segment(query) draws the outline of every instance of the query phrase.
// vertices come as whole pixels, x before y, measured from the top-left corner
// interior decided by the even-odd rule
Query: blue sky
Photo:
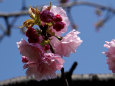
[[[79,48],[78,46],[77,52],[73,54],[72,53],[68,59],[68,57],[64,57],[65,60],[64,67],[66,71],[69,70],[69,69],[73,63],[73,62],[77,61],[78,62],[78,66],[73,73],[78,74],[99,73],[112,73],[109,69],[108,71],[108,66],[106,63],[106,57],[101,52],[108,50],[102,46],[105,44],[105,41],[110,41],[115,38],[115,28],[114,30],[115,25],[114,23],[115,19],[114,17],[108,22],[103,26],[99,32],[96,32],[94,25],[94,23],[100,18],[95,15],[95,9],[91,7],[85,6],[77,6],[72,8],[71,12],[75,22],[79,27],[78,30],[80,32],[79,36],[83,41],[83,42]],[[18,28],[14,27],[12,30],[11,35],[8,37],[4,37],[4,38],[0,43],[0,81],[19,76],[24,76],[25,74],[25,70],[23,70],[23,65],[21,61],[21,56],[17,48],[16,42],[21,40],[23,37],[26,41],[27,40],[26,36],[22,34]],[[0,12],[11,12],[18,11],[22,8],[21,7],[22,0],[5,0],[1,3],[0,4]],[[28,0],[28,2],[26,4],[27,6],[32,5],[30,6],[48,4],[50,0]],[[115,2],[114,0],[108,0],[110,1],[104,0],[83,0],[86,1],[90,1],[102,4],[113,7]],[[30,17],[23,16],[25,17],[20,17],[17,21],[15,25],[21,26],[24,21]],[[5,28],[5,24],[4,19],[0,18],[0,24],[2,24]],[[72,30],[70,26],[68,29],[68,33],[71,29]],[[53,2],[57,0],[52,0]],[[1,30],[0,32],[1,34]]]

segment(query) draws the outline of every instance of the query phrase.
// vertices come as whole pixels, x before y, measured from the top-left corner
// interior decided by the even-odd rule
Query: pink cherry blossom
[[[18,48],[20,52],[22,55],[23,56],[29,57],[28,58],[29,60],[34,61],[37,59],[39,59],[40,62],[41,58],[42,57],[44,52],[41,46],[39,45],[41,44],[35,43],[30,43],[26,42],[23,38],[22,41],[18,42],[17,41]]]
[[[27,69],[26,73],[28,77],[29,76],[34,76],[36,80],[39,80],[46,79],[46,80],[51,78],[55,78],[56,76],[56,72],[57,70],[61,70],[61,69],[63,66],[64,61],[61,57],[61,56],[51,53],[44,53],[43,49],[44,50],[38,43],[30,43],[26,42],[23,38],[23,40],[19,42],[17,42],[18,48],[20,52],[22,55],[22,62],[25,63],[24,68],[25,69]]]
[[[113,40],[110,42],[106,41],[106,44],[104,44],[104,47],[108,48],[108,51],[107,52],[103,52],[103,55],[104,53],[107,57],[107,63],[109,67],[110,71],[111,69],[114,74],[115,72],[115,40]]]
[[[55,32],[55,34],[59,36],[60,35],[63,33],[65,33],[67,31],[67,27],[68,27],[70,23],[65,11],[60,7],[59,7],[52,5],[50,11],[50,12],[54,13],[55,17],[56,15],[60,15],[61,18],[62,16],[62,22],[65,24],[63,29],[60,31],[56,31],[55,28],[54,30],[52,25],[51,29]],[[43,9],[43,11],[47,9],[48,6],[44,6]]]
[[[22,61],[23,63],[27,63],[29,61],[27,57],[23,56],[22,57]]]
[[[37,60],[33,62],[31,62],[31,61],[25,64],[24,67],[25,68],[27,68],[26,74],[28,75],[26,76],[34,76],[37,81],[38,79],[38,81],[43,79],[47,80],[48,79],[55,78],[56,76],[56,72],[57,70],[61,70],[61,69],[63,66],[64,60],[58,55],[51,53],[44,53],[44,55],[41,62],[40,62]]]
[[[51,43],[56,54],[63,56],[69,57],[70,53],[75,53],[78,46],[80,46],[81,42],[82,44],[82,39],[81,41],[80,37],[76,36],[80,33],[77,31],[73,30],[70,32],[64,37],[63,38],[61,41],[54,37],[52,38]]]

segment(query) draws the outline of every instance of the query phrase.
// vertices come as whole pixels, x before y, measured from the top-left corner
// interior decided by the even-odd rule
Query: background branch
[[[93,7],[98,8],[104,10],[108,10],[114,13],[115,13],[115,9],[110,7],[106,6],[96,3],[85,1],[72,1],[74,2],[70,2],[65,4],[60,4],[60,6],[66,8],[80,5],[84,5]]]
[[[83,1],[75,1],[67,3],[58,5],[64,8],[69,8],[75,6],[84,5],[93,7],[98,8],[103,10],[107,10],[111,12],[115,13],[115,9],[110,7],[99,4],[91,2]],[[26,10],[17,12],[6,13],[0,12],[0,17],[6,17],[4,16],[10,17],[14,16],[12,17],[17,16],[23,16],[28,14],[28,11],[24,11]],[[38,5],[37,8],[40,8]],[[24,8],[26,8],[25,6]]]

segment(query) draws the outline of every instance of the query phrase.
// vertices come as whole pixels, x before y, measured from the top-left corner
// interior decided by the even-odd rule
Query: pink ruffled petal
[[[74,30],[70,32],[64,37],[63,38],[60,42],[57,38],[53,37],[52,36],[51,44],[53,47],[56,54],[63,56],[70,57],[68,56],[72,53],[75,53],[78,46],[80,46],[81,42],[82,44],[82,39],[81,41],[80,37],[76,36],[80,33],[79,32]]]
[[[106,52],[102,52],[106,55],[107,59],[107,63],[110,70],[112,70],[113,73],[115,73],[115,40],[113,40],[110,42],[106,41],[106,44],[104,44],[104,47],[108,48],[108,51]]]
[[[27,43],[23,38],[22,41],[18,42],[17,41],[18,48],[20,52],[22,55],[23,56],[29,57],[27,58],[30,60],[37,60],[35,59],[40,60],[42,56],[44,51],[43,51],[41,46],[39,44],[35,43]]]
[[[35,62],[29,62],[24,65],[24,68],[27,68],[26,74],[28,75],[26,76],[34,76],[36,80],[39,80],[37,81],[44,79],[48,80],[47,79],[55,78],[56,76],[56,72],[57,70],[61,70],[61,69],[63,66],[64,61],[61,57],[61,56],[51,53],[44,53],[44,55],[42,60],[40,63],[39,61],[34,63]]]

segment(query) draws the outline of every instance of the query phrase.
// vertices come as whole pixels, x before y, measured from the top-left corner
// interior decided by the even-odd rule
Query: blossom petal
[[[42,47],[38,44],[36,43],[27,43],[23,38],[22,41],[18,42],[17,43],[18,48],[20,52],[22,55],[23,56],[29,57],[28,58],[28,59],[33,60],[35,60],[41,57],[42,57],[43,53]]]
[[[102,53],[106,55],[107,59],[107,63],[110,70],[112,70],[113,73],[115,73],[115,40],[113,40],[110,42],[106,41],[105,43],[107,44],[104,44],[104,47],[108,48],[108,51]]]
[[[51,43],[53,47],[56,54],[63,56],[69,57],[70,53],[75,53],[78,46],[80,46],[80,45],[82,42],[82,40],[76,35],[80,33],[79,32],[74,30],[72,30],[72,31],[68,33],[65,37],[62,37],[64,38],[60,41],[56,38],[54,37],[52,38]]]
[[[39,80],[37,81],[44,79],[48,80],[47,79],[55,78],[56,76],[56,72],[57,70],[61,70],[61,69],[63,66],[64,61],[61,57],[61,56],[51,53],[44,53],[44,57],[43,57],[42,61],[37,63],[38,62],[34,63],[29,63],[24,65],[25,68],[27,68],[26,74],[28,75],[26,76],[34,76],[36,80]]]

